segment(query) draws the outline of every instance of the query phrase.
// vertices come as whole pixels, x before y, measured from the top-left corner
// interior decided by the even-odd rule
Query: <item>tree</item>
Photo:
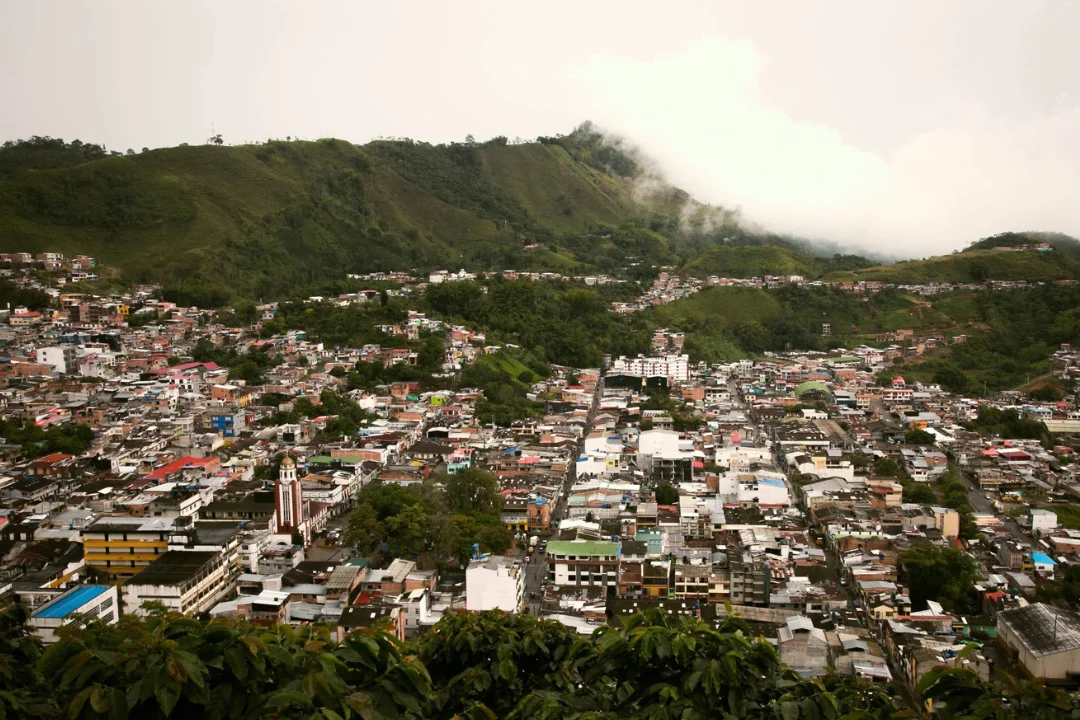
[[[656,502],[661,505],[670,505],[677,504],[679,500],[679,494],[677,489],[669,483],[664,482],[658,485],[655,490]]]
[[[901,478],[906,475],[904,470],[894,459],[887,457],[876,458],[873,464],[873,472],[875,476]]]
[[[936,494],[928,484],[908,480],[902,482],[903,490],[903,502],[907,503],[924,504],[922,505],[936,503],[938,499]]]
[[[43,653],[22,622],[10,623],[9,606],[0,611],[0,712],[6,717],[85,720],[109,718],[281,718],[371,720],[438,718],[536,718],[657,719],[731,717],[761,720],[904,717],[887,685],[835,674],[806,679],[782,665],[774,647],[755,638],[745,620],[730,616],[714,627],[696,618],[648,610],[582,637],[563,625],[522,614],[448,612],[431,631],[403,647],[380,628],[360,628],[336,643],[328,628],[314,625],[265,628],[220,617],[205,623],[160,609],[143,618],[125,614],[113,626],[94,620],[59,628],[58,641]],[[919,683],[918,696],[934,703],[925,716],[942,720],[1064,720],[1080,713],[1080,697],[1040,681],[985,682],[958,663],[930,670]]]
[[[1053,385],[1048,384],[1036,388],[1027,394],[1033,400],[1041,402],[1056,402],[1064,399],[1065,393],[1059,388]]]
[[[430,680],[419,662],[403,656],[395,642],[382,630],[357,631],[340,644],[334,643],[326,627],[266,629],[224,619],[205,624],[181,615],[155,613],[145,620],[126,620],[121,633],[96,621],[85,627],[71,626],[58,631],[61,640],[49,648],[37,666],[63,716],[76,720],[119,717],[223,719],[227,718],[282,717],[394,718],[423,715],[433,698]]]
[[[932,445],[937,441],[934,435],[924,430],[918,429],[914,429],[908,431],[905,435],[905,443],[913,445]]]
[[[966,553],[955,547],[942,547],[926,544],[902,553],[900,558],[905,581],[909,588],[913,609],[925,609],[927,600],[937,600],[947,609],[960,613],[977,612],[980,605],[974,586],[976,576],[974,563]]]
[[[7,603],[0,607],[0,718],[45,716],[52,715],[54,710],[48,691],[33,670],[43,651],[43,646],[39,638],[31,633],[27,623],[30,614],[24,606]]]
[[[210,144],[219,146],[223,145],[223,138],[221,134],[215,134],[208,139],[207,144]]]
[[[451,512],[466,513],[496,513],[502,508],[502,498],[496,478],[491,473],[475,467],[470,467],[453,474],[445,474],[437,476],[436,481],[443,485],[447,506]]]
[[[361,502],[351,514],[343,536],[343,544],[353,548],[363,555],[368,555],[378,549],[385,536],[385,529],[370,504]]]
[[[386,518],[384,522],[387,544],[392,555],[396,557],[411,558],[423,551],[426,547],[430,522],[430,516],[420,504],[405,506],[399,513]]]

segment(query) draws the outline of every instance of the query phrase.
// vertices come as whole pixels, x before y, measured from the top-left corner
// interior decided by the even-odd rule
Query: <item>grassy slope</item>
[[[564,149],[553,145],[527,144],[514,146],[480,148],[485,173],[492,184],[527,208],[540,223],[557,232],[577,232],[596,224],[618,224],[638,210],[629,196],[627,183],[582,164],[574,162]]]
[[[763,322],[779,315],[782,309],[772,293],[753,288],[718,287],[703,290],[685,299],[650,309],[649,314],[659,325],[667,324],[677,326],[693,319],[698,319],[716,324],[725,325],[737,322]]]
[[[688,274],[700,277],[716,276],[745,278],[769,275],[795,275],[814,276],[815,270],[812,259],[779,246],[764,245],[745,247],[715,247],[706,249],[699,257],[687,264],[685,270]]]
[[[830,273],[824,280],[880,280],[904,284],[931,282],[965,283],[988,279],[1033,281],[1063,279],[1080,279],[1080,263],[1057,250],[1047,253],[977,250],[968,252],[903,262],[848,272]]]
[[[574,161],[562,147],[535,145],[459,148],[456,154],[422,145],[375,143],[363,149],[338,140],[234,147],[177,147],[131,156],[103,158],[68,168],[22,171],[0,180],[0,250],[57,251],[70,255],[91,254],[135,280],[226,282],[244,291],[271,292],[333,272],[465,264],[479,256],[492,265],[538,233],[578,232],[594,224],[618,224],[646,212],[632,200],[630,182]],[[574,269],[583,258],[546,252],[530,259],[564,269]]]

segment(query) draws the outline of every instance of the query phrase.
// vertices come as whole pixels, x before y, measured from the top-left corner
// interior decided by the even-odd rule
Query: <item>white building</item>
[[[522,607],[525,597],[525,569],[518,561],[502,556],[492,556],[472,560],[466,571],[466,609],[471,612],[480,612],[488,610],[498,609],[508,612],[516,612]]]
[[[786,506],[792,504],[788,486],[782,474],[768,471],[757,471],[752,473],[742,472],[728,472],[719,474],[718,496],[728,503]]]
[[[620,357],[613,362],[610,372],[617,375],[630,375],[644,377],[662,376],[673,382],[689,382],[689,355],[667,355],[659,357],[651,357],[639,356],[635,358]]]
[[[1031,528],[1032,532],[1046,533],[1055,529],[1058,527],[1058,521],[1056,513],[1053,511],[1042,509],[1033,508],[1030,510]]]
[[[29,622],[35,633],[46,644],[58,640],[54,631],[78,618],[92,618],[108,624],[116,624],[119,614],[119,598],[116,585],[87,585],[74,588],[34,611]]]
[[[123,585],[123,597],[125,612],[144,615],[143,603],[151,601],[162,603],[168,610],[183,613],[193,613],[207,611],[213,607],[235,587],[239,571],[232,559],[220,552],[208,551],[169,551],[162,554],[144,570]]]
[[[432,612],[432,605],[431,592],[427,587],[406,592],[391,601],[401,606],[405,615],[405,630],[410,634],[435,623],[437,618]]]
[[[998,615],[997,628],[997,639],[1007,647],[1031,677],[1063,680],[1080,674],[1080,614],[1041,603],[1003,611]]]
[[[75,346],[71,345],[60,345],[62,346],[47,347],[39,348],[36,353],[37,359],[40,363],[51,366],[55,374],[64,374],[77,370],[77,354]]]

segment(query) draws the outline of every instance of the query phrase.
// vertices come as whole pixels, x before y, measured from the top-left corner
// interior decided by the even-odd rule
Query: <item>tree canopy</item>
[[[611,720],[619,719],[748,718],[752,720],[856,720],[904,716],[888,685],[832,674],[807,680],[781,664],[773,646],[755,639],[745,621],[732,616],[711,628],[695,617],[673,616],[654,610],[629,617],[619,627],[602,626],[586,638],[558,623],[523,615],[450,613],[419,639],[402,645],[380,628],[356,629],[337,642],[326,627],[259,626],[223,618],[204,622],[154,609],[145,620],[125,614],[115,626],[95,621],[59,629],[59,641],[47,649],[25,629],[26,610],[10,605],[0,610],[0,717],[84,720],[132,718],[194,718],[227,719],[284,718],[335,720],[529,718]],[[961,667],[942,667],[929,672],[920,683],[920,697],[935,701],[930,717],[954,720],[1029,717],[1064,720],[1080,710],[1080,698],[1042,683],[1020,680],[993,686]]]

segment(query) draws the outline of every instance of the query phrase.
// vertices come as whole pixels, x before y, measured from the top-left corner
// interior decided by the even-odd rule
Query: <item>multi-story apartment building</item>
[[[82,531],[85,563],[110,581],[117,584],[129,579],[143,570],[168,550],[169,538],[173,531],[175,518],[150,518],[102,517]]]
[[[753,553],[748,550],[743,551],[735,550],[729,553],[729,590],[730,602],[734,605],[752,605],[765,607],[769,605],[771,590],[770,568],[763,553]]]
[[[573,540],[571,541],[552,541],[547,545],[548,567],[548,582],[558,586],[591,586],[618,587],[618,579],[620,542],[597,540]]]

